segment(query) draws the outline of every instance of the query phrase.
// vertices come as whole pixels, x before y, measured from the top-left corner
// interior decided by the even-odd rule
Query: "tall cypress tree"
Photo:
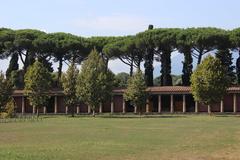
[[[232,61],[233,60],[232,55],[228,48],[221,48],[220,50],[219,48],[216,54],[216,59],[217,57],[226,68],[227,66],[227,71],[228,77],[229,77],[232,84],[234,84],[235,83],[236,77],[234,73],[235,66],[234,68]]]
[[[148,45],[147,49],[146,47],[146,52],[144,57],[145,61],[144,65],[145,69],[145,81],[147,86],[153,86],[153,72],[154,68],[153,68],[154,52],[154,46],[149,44]],[[153,29],[153,25],[149,25],[148,30],[152,30]]]
[[[191,53],[191,48],[189,47],[190,48],[185,48],[183,52],[184,54],[183,68],[182,71],[183,75],[182,76],[182,82],[184,86],[189,86],[190,84],[190,79],[192,72],[193,64],[192,66],[193,59]]]
[[[161,86],[172,86],[171,68],[171,50],[165,50],[161,55]]]
[[[193,41],[192,34],[191,30],[187,29],[182,29],[177,35],[177,47],[178,51],[184,55],[184,61],[181,63],[183,63],[182,74],[182,85],[185,86],[189,86],[190,84],[190,78],[192,73],[193,65],[192,66],[193,59],[192,57],[194,53],[192,52],[193,48]]]
[[[8,80],[11,76],[11,74],[13,71],[17,71],[19,69],[18,60],[18,54],[13,53],[10,61],[8,69],[6,71],[6,76]]]

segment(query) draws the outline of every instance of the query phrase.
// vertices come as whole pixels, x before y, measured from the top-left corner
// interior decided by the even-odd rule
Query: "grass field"
[[[234,116],[225,117],[209,116],[205,115],[197,116],[174,116],[155,118],[102,118],[80,117],[75,118],[63,117],[47,117],[38,122],[24,122],[0,123],[0,159],[3,160],[93,160],[111,160],[115,159],[120,160],[124,159],[131,160],[157,160],[161,159],[166,160],[236,160],[240,159],[240,117]]]

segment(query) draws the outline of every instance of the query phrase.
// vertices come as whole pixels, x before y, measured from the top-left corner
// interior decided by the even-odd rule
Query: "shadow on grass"
[[[227,117],[232,118],[233,117],[240,118],[240,115],[228,114],[230,115],[214,115],[217,117]]]
[[[117,119],[121,118],[125,119],[123,118],[129,118],[127,119],[132,118],[134,118],[132,119],[137,118],[187,118],[187,116],[181,115],[99,115],[95,117],[100,118],[117,118]]]

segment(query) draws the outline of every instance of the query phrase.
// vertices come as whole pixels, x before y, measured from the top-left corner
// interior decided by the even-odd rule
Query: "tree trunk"
[[[140,70],[141,70],[141,62],[139,61],[137,65],[137,69]]]
[[[134,76],[133,75],[133,61],[132,59],[130,66],[130,77]]]
[[[92,116],[95,117],[95,109],[93,109],[93,111]]]
[[[57,77],[58,82],[57,82],[59,86],[62,73],[62,69],[63,63],[62,57],[60,60],[59,58],[59,62],[58,73],[58,79]]]
[[[105,66],[106,68],[105,69],[107,73],[108,69],[109,58],[106,58],[105,61]]]
[[[29,52],[27,51],[26,50],[26,54],[24,62],[22,58],[22,60],[24,73],[26,73],[28,64],[27,60],[28,61]]]
[[[199,65],[201,62],[203,54],[203,51],[200,51],[199,53],[197,65]]]

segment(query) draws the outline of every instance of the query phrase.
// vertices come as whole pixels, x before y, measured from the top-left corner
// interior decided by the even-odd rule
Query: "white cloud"
[[[72,25],[73,25],[79,29],[93,31],[91,32],[100,33],[105,33],[118,35],[133,34],[147,29],[149,22],[145,17],[136,16],[132,15],[112,15],[110,16],[104,16],[90,17],[78,19],[76,19],[72,21]]]

